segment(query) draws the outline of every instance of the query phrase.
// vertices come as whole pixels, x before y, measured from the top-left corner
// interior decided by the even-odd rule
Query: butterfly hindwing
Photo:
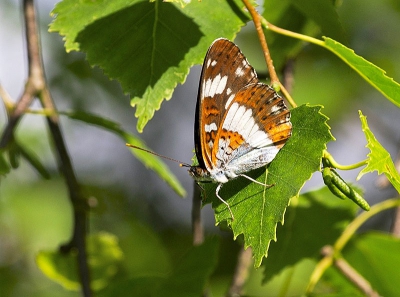
[[[242,88],[247,85],[258,82],[257,76],[253,68],[235,44],[226,39],[220,38],[215,41],[210,47],[204,60],[199,89],[196,111],[195,134],[195,140],[196,154],[200,166],[204,168],[210,169],[214,167],[212,154],[217,133],[226,112],[227,108],[240,90]]]
[[[282,99],[272,88],[265,84],[261,83],[247,85],[240,90],[230,104],[219,128],[216,135],[216,139],[218,139],[218,145],[213,146],[212,161],[216,166],[223,167],[228,171],[232,171],[238,174],[264,166],[272,161],[275,157],[279,150],[290,136],[291,134],[290,112],[286,107]]]

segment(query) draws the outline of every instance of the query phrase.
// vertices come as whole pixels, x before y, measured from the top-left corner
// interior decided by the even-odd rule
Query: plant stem
[[[270,23],[262,17],[262,24],[268,29],[279,34],[291,37],[305,41],[311,43],[321,46],[325,47],[324,42],[324,41],[305,35],[293,32],[276,26]]]
[[[354,164],[346,165],[342,165],[336,162],[331,154],[326,150],[324,150],[323,155],[323,157],[327,159],[332,167],[342,170],[351,170],[367,165],[368,159],[364,160]]]
[[[373,289],[370,283],[351,266],[345,259],[341,258],[334,261],[334,263],[335,267],[339,269],[343,275],[344,275],[363,292],[366,296],[373,297],[379,297],[380,295],[374,290]]]
[[[362,213],[351,222],[346,228],[340,237],[339,237],[334,245],[334,250],[340,252],[350,239],[360,227],[363,224],[370,218],[375,215],[385,210],[396,207],[400,206],[400,199],[393,198],[395,199],[389,199],[375,205],[371,207],[370,211]]]
[[[202,203],[201,195],[201,191],[200,186],[195,183],[197,182],[194,182],[194,187],[192,207],[192,225],[193,241],[193,245],[196,246],[202,244],[204,241],[204,232],[201,220],[201,201]]]
[[[239,250],[238,258],[232,282],[228,291],[227,296],[241,296],[242,290],[245,283],[248,277],[250,267],[252,262],[252,250],[249,246],[246,250],[242,247],[240,251]]]

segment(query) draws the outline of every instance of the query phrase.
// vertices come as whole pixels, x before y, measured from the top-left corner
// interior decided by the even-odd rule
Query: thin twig
[[[201,191],[200,186],[195,183],[197,182],[194,182],[193,202],[192,203],[192,225],[193,241],[193,245],[196,246],[202,244],[204,241],[204,232],[201,220],[201,201],[202,203],[201,195]]]
[[[290,93],[292,92],[294,84],[294,68],[295,60],[293,59],[288,59],[284,65],[283,72],[283,85],[287,86],[286,87],[286,90]]]
[[[32,1],[25,0],[23,5],[25,24],[25,28],[27,44],[28,58],[28,78],[23,93],[15,105],[13,113],[10,116],[6,127],[3,132],[0,142],[0,148],[4,148],[12,140],[14,131],[21,117],[30,105],[37,94],[43,87],[42,81],[43,74],[41,71],[41,59],[38,39],[36,19],[34,6]]]
[[[400,238],[400,207],[397,207],[395,213],[393,222],[391,228],[391,232],[393,236]]]
[[[343,258],[336,258],[333,262],[336,268],[338,268],[343,275],[348,279],[367,296],[372,297],[376,297],[381,296],[375,291],[374,291],[369,282],[361,275]],[[332,257],[334,252],[333,247],[331,246],[325,246],[322,250],[323,256],[328,257]]]
[[[348,242],[354,235],[359,228],[364,223],[370,218],[378,213],[391,208],[400,207],[400,198],[397,199],[389,199],[374,205],[369,211],[363,213],[354,219],[345,229],[340,237],[338,238],[333,246],[333,251],[327,250],[323,250],[322,252],[325,256],[318,262],[311,275],[307,288],[306,292],[310,294],[313,290],[315,286],[322,276],[327,269],[332,265],[335,260],[335,256],[340,254],[343,249]]]
[[[242,248],[239,253],[235,271],[232,281],[232,282],[228,291],[227,296],[232,297],[237,296],[241,296],[241,293],[244,285],[248,277],[249,271],[252,261],[252,250],[250,247],[246,249]]]

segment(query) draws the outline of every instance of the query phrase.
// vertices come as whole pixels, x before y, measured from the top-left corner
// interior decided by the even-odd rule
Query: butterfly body
[[[207,52],[204,62],[200,82],[196,109],[195,132],[195,150],[199,165],[193,166],[189,169],[190,174],[199,182],[209,181],[218,183],[216,195],[224,203],[229,206],[218,194],[221,185],[241,175],[255,182],[255,180],[243,174],[249,171],[266,165],[270,163],[291,135],[290,113],[281,97],[269,86],[259,81],[255,71],[235,44],[226,39],[221,38],[214,41]]]

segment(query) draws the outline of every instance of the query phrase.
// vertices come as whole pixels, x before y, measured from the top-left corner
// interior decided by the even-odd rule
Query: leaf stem
[[[342,170],[351,170],[367,165],[368,159],[366,159],[357,163],[348,165],[342,165],[336,162],[332,155],[326,150],[324,150],[323,154],[323,158],[327,159],[332,167]]]
[[[342,234],[338,239],[334,245],[335,251],[341,251],[350,239],[360,227],[363,224],[370,218],[375,215],[385,210],[396,207],[400,206],[400,198],[395,198],[393,199],[389,199],[375,205],[371,207],[370,211],[362,213],[351,222],[346,228]]]
[[[325,271],[336,261],[344,247],[355,233],[360,227],[364,223],[370,218],[375,215],[385,210],[396,207],[400,207],[400,198],[393,198],[395,199],[390,199],[377,204],[372,207],[369,212],[364,212],[353,220],[346,228],[343,232],[341,236],[337,239],[333,247],[331,252],[322,252],[325,256],[318,262],[311,276],[306,292],[311,293],[319,280],[322,276]]]
[[[270,23],[264,18],[263,17],[261,21],[265,28],[277,33],[287,36],[302,40],[307,42],[315,44],[320,46],[325,47],[325,45],[324,41],[305,35],[287,30],[276,26]]]

